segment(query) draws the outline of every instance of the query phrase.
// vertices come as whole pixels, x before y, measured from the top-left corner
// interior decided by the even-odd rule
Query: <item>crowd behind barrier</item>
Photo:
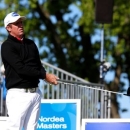
[[[3,64],[0,68],[0,74],[1,72],[0,81],[0,107],[1,105],[0,110],[0,116],[6,116],[7,115],[6,104],[6,96],[7,90],[5,84],[6,86],[5,81],[5,73],[4,75],[5,70]]]

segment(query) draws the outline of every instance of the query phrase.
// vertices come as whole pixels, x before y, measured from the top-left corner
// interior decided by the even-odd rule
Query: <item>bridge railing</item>
[[[111,101],[110,99],[111,93],[106,91],[103,91],[104,85],[101,84],[91,83],[81,78],[70,73],[52,65],[43,61],[42,62],[42,63],[48,73],[52,73],[58,76],[59,77],[59,81],[58,79],[59,84],[57,85],[52,85],[48,83],[45,82],[45,81],[40,84],[40,88],[43,94],[43,99],[81,99],[81,119],[86,118],[110,118],[110,105]],[[3,103],[2,96],[1,96],[0,103],[0,113],[2,113],[4,111],[2,105],[3,107]],[[0,94],[1,95],[3,91],[1,89]],[[5,113],[5,117],[7,114],[8,113]]]
[[[52,65],[42,61],[43,66],[45,67],[47,72],[56,74],[60,79],[59,80],[59,84],[55,86],[53,85],[48,84],[44,84],[42,87],[43,93],[43,98],[46,99],[81,99],[81,118],[110,118],[110,105],[111,101],[110,99],[111,93],[106,91],[103,91],[104,87],[105,86],[101,84],[91,83],[83,79],[68,72],[56,67]]]

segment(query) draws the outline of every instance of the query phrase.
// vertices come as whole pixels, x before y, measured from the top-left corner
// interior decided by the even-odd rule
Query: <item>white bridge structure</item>
[[[49,83],[44,82],[40,84],[40,88],[43,94],[43,99],[81,99],[81,119],[86,118],[110,118],[110,114],[111,98],[111,92],[107,91],[103,91],[104,89],[104,85],[102,84],[95,83],[91,83],[83,79],[68,72],[54,66],[50,64],[43,61],[42,62],[42,63],[45,68],[47,72],[52,73],[56,75],[60,78],[58,82],[59,82],[59,84],[55,86],[56,85],[47,84]],[[3,103],[2,94],[3,90],[1,88],[0,91],[0,112],[1,116],[5,116],[5,117],[7,116],[7,112],[3,115],[2,114],[4,110],[3,109]],[[2,77],[0,78],[2,79]],[[0,81],[2,82],[2,80]]]

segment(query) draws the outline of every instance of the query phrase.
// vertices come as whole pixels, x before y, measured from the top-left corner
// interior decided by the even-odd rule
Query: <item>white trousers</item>
[[[23,130],[24,127],[24,130],[36,130],[37,124],[37,122],[39,118],[40,105],[41,101],[41,97],[42,95],[40,90],[38,88],[37,92],[33,93],[27,93],[21,89],[9,89],[7,92],[6,101],[7,109],[9,117],[8,116],[7,125],[7,130]]]

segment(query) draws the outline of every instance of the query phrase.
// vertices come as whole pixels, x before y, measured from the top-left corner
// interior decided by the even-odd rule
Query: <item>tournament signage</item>
[[[82,119],[82,130],[128,130],[130,127],[130,120],[128,119]]]
[[[45,100],[43,99],[41,102],[41,107],[39,119],[37,127],[37,130],[80,130],[80,99],[58,99],[52,100],[54,99],[48,100],[49,99]]]

